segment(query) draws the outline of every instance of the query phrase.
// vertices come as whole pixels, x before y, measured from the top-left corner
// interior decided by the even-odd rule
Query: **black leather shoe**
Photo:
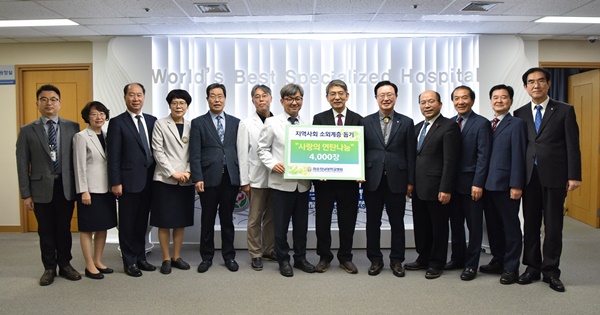
[[[403,267],[407,270],[423,270],[427,269],[428,266],[417,261],[413,261],[415,262],[407,263]]]
[[[263,265],[261,257],[255,257],[257,258],[252,258],[251,266],[253,270],[259,271],[263,269]]]
[[[269,254],[263,254],[262,259],[263,259],[267,261],[277,261],[276,255],[274,251],[273,251]]]
[[[50,269],[46,270],[45,270],[39,282],[40,286],[47,286],[53,283],[56,276],[56,270]]]
[[[397,277],[404,277],[405,275],[405,270],[401,262],[396,260],[392,260],[390,264],[390,268],[392,269],[393,274]]]
[[[142,273],[136,264],[131,265],[127,266],[124,267],[125,273],[129,276],[134,277],[138,277],[142,276]]]
[[[160,268],[160,272],[163,274],[170,274],[172,270],[171,264],[171,260],[164,260]]]
[[[172,257],[171,260],[171,266],[178,269],[185,270],[189,270],[191,266],[180,257],[179,258],[175,260]]]
[[[141,261],[138,261],[137,264],[138,268],[144,271],[155,271],[156,269],[156,267],[145,260]]]
[[[100,273],[105,274],[110,274],[114,272],[114,270],[110,268],[107,268],[109,267],[103,269],[99,268],[96,265],[96,267]]]
[[[503,268],[503,264],[497,261],[492,260],[489,264],[480,266],[479,269],[480,272],[488,274],[503,274],[504,269]]]
[[[197,269],[197,270],[199,273],[203,273],[207,271],[211,266],[212,265],[212,261],[207,261],[205,260],[200,263]]]
[[[544,277],[543,280],[544,282],[549,284],[550,288],[558,292],[565,292],[565,287],[564,285],[559,278],[555,277]]]
[[[80,280],[82,278],[79,272],[76,271],[71,265],[67,265],[67,266],[60,268],[59,269],[59,275],[64,277],[69,280],[74,281]]]
[[[477,272],[475,269],[469,268],[465,268],[460,276],[461,280],[465,281],[469,281],[475,279]]]
[[[530,284],[535,280],[540,280],[540,274],[538,273],[530,272],[526,271],[519,277],[517,283],[523,285]]]
[[[428,268],[426,272],[425,277],[427,279],[435,279],[440,277],[443,271],[441,270],[434,269],[432,268]]]
[[[515,271],[504,271],[500,279],[500,283],[506,285],[512,284],[518,281],[519,277],[517,272]]]
[[[95,274],[91,272],[86,268],[85,269],[85,276],[89,278],[99,280],[104,278],[104,275],[100,272],[99,272]]]
[[[353,263],[352,261],[342,261],[344,262],[340,262],[340,268],[342,269],[348,273],[352,274],[356,274],[358,273],[358,269],[357,268]]]
[[[373,276],[375,276],[379,274],[383,268],[384,265],[382,261],[373,261],[371,264],[370,268],[368,270],[368,275]]]
[[[239,270],[239,266],[237,262],[233,259],[229,259],[225,260],[225,265],[229,271],[234,272],[238,271]]]
[[[316,272],[321,273],[323,273],[327,271],[330,265],[330,262],[326,260],[320,260],[318,264],[315,267]]]
[[[288,277],[292,277],[293,275],[293,271],[292,267],[289,262],[290,261],[283,261],[279,263],[279,267],[280,273],[282,276]]]
[[[459,263],[451,260],[447,263],[446,264],[443,269],[446,270],[452,270],[463,269],[464,267],[464,263]]]
[[[308,262],[305,258],[300,258],[302,259],[295,260],[294,263],[294,268],[300,269],[301,270],[307,273],[314,273],[315,271],[315,266]]]

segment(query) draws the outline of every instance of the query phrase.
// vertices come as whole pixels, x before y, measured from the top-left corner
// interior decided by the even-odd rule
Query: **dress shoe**
[[[443,271],[431,268],[428,268],[426,271],[425,278],[428,279],[435,279],[440,277]]]
[[[292,267],[289,262],[290,261],[283,261],[279,263],[279,267],[280,273],[282,276],[288,277],[292,277],[293,275],[293,271]]]
[[[475,269],[469,268],[465,268],[461,274],[460,278],[462,279],[460,280],[469,281],[475,279],[477,272]]]
[[[126,274],[132,277],[138,277],[142,276],[142,273],[136,264],[132,264],[134,265],[125,266],[124,269]]]
[[[251,266],[253,270],[259,271],[263,269],[263,265],[261,257],[255,257],[257,258],[252,258]]]
[[[59,269],[59,275],[64,277],[69,280],[74,281],[80,280],[82,278],[79,272],[76,271],[71,265],[67,265],[67,266],[60,268]]]
[[[326,260],[320,260],[318,264],[316,265],[315,270],[315,271],[319,273],[323,273],[327,271],[330,265],[330,262]]]
[[[428,266],[417,261],[413,261],[415,262],[407,263],[403,267],[407,270],[423,270],[427,269]]]
[[[405,275],[405,270],[401,262],[396,260],[392,260],[390,264],[390,268],[392,269],[393,273],[396,277],[404,277]]]
[[[532,280],[540,280],[540,275],[539,273],[529,272],[527,271],[522,274],[519,277],[517,281],[519,285],[520,284],[523,285],[530,284],[534,281]]]
[[[373,261],[371,264],[370,268],[368,270],[368,275],[373,276],[375,276],[379,274],[383,268],[384,265],[382,261]]]
[[[103,269],[96,266],[96,267],[100,273],[105,274],[110,274],[114,272],[114,270],[110,268],[107,267]]]
[[[497,261],[492,260],[489,264],[480,266],[479,269],[480,272],[488,274],[503,274],[503,264]]]
[[[352,274],[356,274],[358,273],[358,269],[357,268],[353,263],[352,261],[342,261],[344,262],[340,262],[340,268],[341,268],[348,273]]]
[[[144,271],[152,271],[156,270],[156,267],[145,260],[143,260],[137,262],[138,268]]]
[[[518,281],[519,277],[517,272],[515,271],[504,271],[500,279],[500,283],[506,285],[512,284]]]
[[[564,285],[559,278],[555,277],[544,277],[543,280],[544,282],[549,284],[550,288],[558,292],[565,292],[565,287]]]
[[[163,274],[170,274],[172,270],[171,265],[171,260],[164,260],[160,268],[160,272]]]
[[[443,269],[446,270],[452,270],[463,269],[464,267],[464,263],[459,263],[451,260],[447,263],[446,264]]]
[[[171,266],[178,269],[185,270],[189,270],[191,266],[180,257],[175,260],[172,257],[171,260]]]
[[[198,267],[197,270],[199,273],[203,273],[207,271],[211,266],[212,265],[212,261],[209,261],[205,260],[201,262]]]
[[[301,270],[307,273],[314,273],[315,271],[315,266],[308,262],[305,258],[301,258],[294,261],[294,268],[300,269]]]
[[[52,284],[54,281],[55,276],[56,278],[56,271],[52,269],[48,269],[46,270],[45,270],[39,282],[40,286],[46,286]]]
[[[274,251],[273,251],[269,254],[263,254],[262,259],[263,259],[267,261],[277,261],[276,255]]]
[[[101,272],[95,273],[95,274],[91,272],[86,268],[85,269],[85,276],[89,278],[99,280],[104,278],[104,276]]]
[[[236,272],[239,270],[239,266],[237,262],[233,259],[229,259],[225,260],[225,265],[228,270],[232,272]]]

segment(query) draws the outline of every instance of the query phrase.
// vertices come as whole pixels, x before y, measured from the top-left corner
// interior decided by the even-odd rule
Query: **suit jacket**
[[[541,185],[548,187],[566,187],[567,180],[581,180],[581,157],[579,139],[579,131],[573,106],[550,99],[544,113],[541,125],[538,134],[536,134],[531,102],[521,107],[514,112],[514,116],[520,118],[526,122],[527,126],[526,177],[526,184],[531,180],[534,164],[534,160],[537,155],[538,162],[537,166]]]
[[[375,191],[378,187],[385,170],[387,175],[388,185],[392,193],[405,193],[409,184],[415,185],[415,177],[416,141],[414,130],[414,123],[412,119],[395,111],[391,123],[390,132],[387,144],[384,144],[384,138],[379,117],[379,111],[363,118],[360,123],[364,128],[365,154],[365,181],[362,185],[363,189],[371,191]]]
[[[110,119],[107,134],[107,155],[109,186],[123,185],[123,192],[134,193],[139,193],[145,188],[148,181],[147,175],[149,168],[154,167],[154,163],[148,162],[142,140],[138,130],[128,111],[125,112],[115,117]],[[156,117],[147,114],[143,114],[147,127],[149,142],[150,146],[152,142],[152,135]]]
[[[222,178],[223,170],[223,156],[226,157],[227,168],[232,186],[240,186],[240,175],[237,155],[236,140],[238,132],[239,119],[233,116],[223,113],[225,121],[225,128],[224,143],[221,142],[215,126],[211,118],[210,111],[205,114],[196,118],[191,122],[190,141],[190,156],[191,178],[193,182],[204,181],[206,187],[214,187],[219,186]]]
[[[462,149],[457,180],[456,191],[460,194],[470,195],[472,186],[483,188],[484,187],[488,171],[491,145],[491,130],[490,122],[485,118],[472,111],[461,131],[462,141]],[[456,121],[459,116],[454,116],[451,120]]]
[[[521,119],[512,117],[509,113],[499,123],[493,134],[488,176],[485,185],[485,189],[491,191],[508,191],[512,188],[524,188],[525,184],[525,160],[527,129],[526,123]]]
[[[263,122],[255,111],[249,117],[241,121],[239,125],[237,138],[238,160],[239,164],[241,185],[249,185],[255,188],[268,188],[268,178],[270,171],[261,161],[258,156],[258,141],[261,131],[264,126]]]
[[[260,134],[258,144],[258,156],[264,165],[270,170],[268,182],[269,187],[275,189],[290,192],[294,192],[297,188],[299,192],[304,192],[309,190],[312,182],[308,180],[284,179],[283,175],[272,171],[273,167],[278,163],[284,163],[285,135],[285,126],[291,123],[286,119],[290,116],[284,113],[266,119],[264,126]],[[305,124],[303,120],[298,115],[299,124]]]
[[[54,184],[53,165],[50,156],[50,150],[48,146],[46,134],[41,117],[33,122],[21,127],[17,140],[16,147],[17,171],[21,198],[25,199],[32,196],[34,203],[48,203],[52,201]],[[62,179],[64,194],[67,200],[75,200],[75,188],[73,176],[72,152],[72,141],[73,137],[80,129],[79,124],[65,119],[59,118],[59,123],[60,133],[59,137],[60,159],[62,171]]]
[[[89,192],[101,194],[109,191],[107,168],[107,162],[106,153],[94,130],[89,126],[74,136],[73,141],[73,161],[75,173],[75,184],[77,193]],[[104,131],[101,135],[105,136]]]
[[[152,138],[152,144],[153,156],[156,162],[156,166],[152,180],[174,185],[192,185],[191,181],[181,184],[170,176],[176,172],[190,172],[189,153],[189,142],[191,125],[190,121],[184,120],[182,137],[181,138],[176,124],[170,115],[157,121],[154,127]]]
[[[450,193],[454,191],[461,150],[461,133],[457,123],[440,115],[433,124],[427,128],[431,128],[428,132],[421,146],[421,150],[417,151],[416,168],[416,178],[415,189],[419,199],[433,201],[438,200],[438,193],[443,192]],[[422,121],[415,126],[415,134],[419,134],[424,122]]]

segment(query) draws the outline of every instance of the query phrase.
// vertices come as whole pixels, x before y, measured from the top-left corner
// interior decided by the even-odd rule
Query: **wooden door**
[[[595,227],[600,227],[599,213],[600,209],[600,201],[599,186],[600,170],[599,171],[600,160],[600,70],[596,69],[569,77],[569,103],[575,107],[580,133],[580,141],[582,160],[582,184],[580,188],[572,192],[568,193],[566,202],[568,215],[578,220]]]
[[[52,84],[58,87],[61,93],[61,108],[58,116],[66,119],[78,122],[82,129],[88,126],[81,117],[81,110],[92,98],[92,64],[66,64],[64,65],[26,65],[16,66],[18,102],[17,106],[19,107],[17,111],[20,126],[27,124],[39,118],[40,115],[35,104],[36,100],[36,92],[39,87],[45,84]],[[21,224],[24,231],[37,231],[37,223],[33,211],[27,211],[21,202]],[[77,231],[77,210],[75,209],[74,215],[71,224],[71,231]]]

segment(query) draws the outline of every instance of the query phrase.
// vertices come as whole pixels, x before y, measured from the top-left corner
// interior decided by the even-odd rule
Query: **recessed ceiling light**
[[[200,23],[230,23],[253,22],[311,22],[314,16],[310,15],[286,15],[284,16],[230,16],[196,17],[193,18],[194,21]]]
[[[230,13],[230,10],[227,4],[228,3],[195,3],[195,6],[199,9],[201,13]]]
[[[548,16],[535,20],[535,22],[542,23],[573,23],[594,24],[600,24],[600,17],[576,17],[556,16]]]
[[[0,27],[30,27],[51,26],[68,26],[79,25],[79,24],[68,19],[48,19],[44,20],[4,20],[0,21]]]

